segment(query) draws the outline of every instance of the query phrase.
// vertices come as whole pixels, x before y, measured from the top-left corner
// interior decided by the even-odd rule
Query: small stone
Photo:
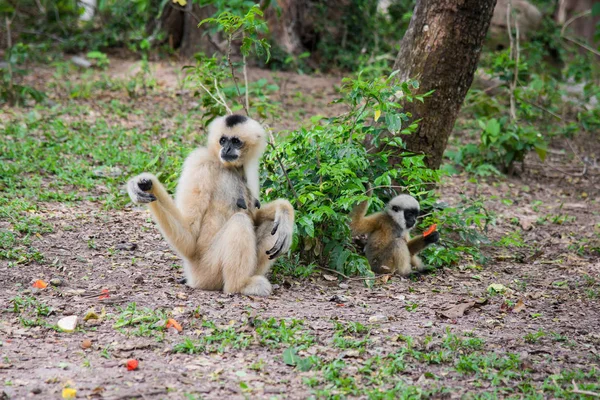
[[[338,286],[339,288],[344,289],[348,289],[349,287],[349,285],[344,283],[340,283]]]
[[[379,322],[388,320],[388,317],[384,315],[378,314],[380,315],[374,315],[370,317],[369,316],[369,321],[372,322]]]
[[[92,341],[90,339],[86,339],[82,341],[81,346],[82,349],[87,349],[91,347],[92,345]]]
[[[42,389],[38,387],[34,387],[31,391],[31,393],[36,394],[36,395],[41,393],[42,391]]]
[[[73,56],[71,59],[72,62],[76,65],[80,67],[86,68],[90,68],[92,65],[92,63],[88,60],[85,58],[78,56]]]
[[[137,249],[138,245],[136,243],[124,242],[116,245],[116,248],[119,250],[123,250],[132,251],[136,249]]]
[[[348,302],[350,300],[345,296],[335,294],[332,298],[331,297],[329,301],[334,302],[339,304]]]
[[[54,278],[50,280],[50,284],[55,287],[62,286],[63,282],[61,279],[57,278]]]
[[[120,168],[116,167],[111,167],[103,166],[98,168],[93,171],[93,175],[96,177],[117,177],[122,176],[123,172]]]
[[[143,275],[139,275],[134,279],[134,283],[137,284],[142,284],[144,283],[144,279]]]

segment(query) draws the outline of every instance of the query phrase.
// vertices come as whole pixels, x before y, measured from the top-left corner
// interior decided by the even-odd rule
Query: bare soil
[[[486,198],[486,207],[498,215],[497,223],[490,228],[489,236],[494,242],[518,229],[528,247],[490,247],[485,250],[490,261],[482,267],[467,260],[463,265],[451,266],[410,279],[394,278],[368,289],[361,280],[331,281],[319,273],[303,280],[277,276],[274,294],[266,299],[193,290],[175,282],[181,275],[181,265],[143,209],[104,210],[101,203],[79,202],[74,204],[48,203],[41,205],[41,215],[55,230],[34,240],[34,244],[46,257],[47,262],[11,267],[6,260],[0,260],[0,279],[5,289],[0,293],[0,310],[11,310],[13,297],[30,295],[50,305],[53,311],[46,319],[52,325],[64,316],[76,315],[82,318],[91,307],[109,314],[99,323],[81,321],[81,329],[70,334],[39,326],[26,328],[15,313],[5,311],[0,314],[0,378],[4,383],[2,398],[59,398],[65,384],[76,388],[78,397],[113,399],[140,398],[146,399],[185,398],[185,393],[208,399],[229,398],[306,398],[313,392],[302,380],[317,372],[299,372],[282,361],[283,348],[275,350],[252,342],[248,348],[190,355],[172,352],[173,345],[182,342],[184,336],[197,337],[208,333],[201,321],[213,321],[219,326],[230,326],[252,335],[254,318],[304,319],[304,330],[316,337],[316,344],[308,352],[329,359],[343,357],[360,366],[362,360],[399,348],[398,335],[407,335],[419,340],[427,336],[440,337],[448,330],[455,333],[470,332],[485,341],[486,351],[519,353],[537,383],[562,370],[597,367],[600,362],[600,306],[597,296],[590,295],[600,279],[600,257],[597,252],[577,249],[585,238],[597,247],[600,218],[598,168],[590,168],[580,177],[580,163],[568,146],[556,142],[546,165],[529,157],[526,172],[517,178],[471,181],[465,174],[446,178],[440,189],[442,200],[452,204],[461,196]],[[312,77],[279,72],[289,88],[281,95],[285,106],[297,110],[302,107],[307,117],[320,113],[334,114],[326,103],[335,96],[336,77]],[[120,331],[113,327],[121,306],[134,302],[140,307],[167,310],[184,328],[181,334],[170,328],[162,338],[134,336],[135,329]],[[452,389],[451,398],[486,390],[443,365],[416,364],[397,376],[409,385],[431,385],[428,371],[438,377],[436,383]],[[346,355],[331,345],[334,332],[332,321],[356,321],[372,327],[370,345],[365,353]],[[508,288],[508,294],[491,297],[456,318],[444,318],[443,311],[454,305],[485,298],[489,284],[501,284]],[[600,153],[584,133],[572,142],[578,156],[597,160]],[[173,66],[155,64],[157,78],[165,90],[178,84]],[[150,111],[171,104],[157,93],[142,99],[139,105]],[[555,341],[548,336],[530,344],[523,337],[541,330],[565,336],[571,342]],[[30,287],[36,279],[60,279],[60,286],[37,290]],[[535,223],[540,217],[563,214],[572,217],[559,223]],[[127,371],[123,362],[131,357],[140,361],[137,371]],[[300,105],[292,96],[298,91],[316,100]],[[506,306],[506,300],[525,303],[520,313]],[[298,123],[292,119],[279,121],[277,128],[292,128]],[[270,71],[252,71],[253,76],[272,79]],[[259,360],[264,360],[264,368],[255,371],[248,367]],[[129,64],[109,73],[126,74],[130,69]],[[86,338],[93,344],[85,350],[81,346]],[[251,388],[248,392],[239,385],[243,380]],[[101,299],[103,289],[108,289],[109,297]]]

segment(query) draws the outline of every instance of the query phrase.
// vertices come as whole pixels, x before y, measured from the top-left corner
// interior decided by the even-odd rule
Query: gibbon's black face
[[[230,137],[224,135],[219,139],[219,143],[221,146],[220,156],[223,161],[228,162],[233,162],[238,160],[241,154],[241,150],[244,144],[239,138],[234,136]]]
[[[388,205],[387,212],[398,225],[401,229],[410,229],[415,226],[420,209],[417,201],[412,196],[406,195],[400,195],[391,200]]]

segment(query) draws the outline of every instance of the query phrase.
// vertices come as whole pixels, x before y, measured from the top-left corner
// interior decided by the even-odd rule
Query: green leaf
[[[297,355],[296,350],[295,348],[291,347],[290,347],[283,352],[283,360],[285,364],[291,366],[295,366],[300,362],[301,358]]]
[[[600,3],[595,3],[592,7],[592,16],[597,17],[595,16],[600,16]]]
[[[485,129],[489,134],[493,136],[497,136],[500,132],[500,125],[497,119],[490,119],[487,124]]]
[[[544,148],[540,147],[536,147],[535,150],[539,157],[542,162],[544,162],[547,155],[547,150]]]

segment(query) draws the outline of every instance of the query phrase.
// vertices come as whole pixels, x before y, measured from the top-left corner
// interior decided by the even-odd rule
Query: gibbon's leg
[[[283,199],[279,199],[266,204],[256,211],[255,218],[257,245],[257,275],[264,275],[267,273],[277,257],[288,250],[291,244],[294,225],[294,209],[289,201]]]
[[[179,210],[167,192],[154,175],[147,173],[143,173],[131,179],[128,183],[127,187],[131,200],[135,203],[149,204],[149,208],[152,215],[160,230],[167,241],[181,257],[189,260],[193,257],[195,250],[195,240],[187,227]]]
[[[239,293],[258,296],[268,296],[271,292],[271,284],[264,276],[256,275],[257,258],[256,253],[256,238],[253,223],[249,216],[243,213],[236,213],[229,219],[216,235],[209,250],[199,263],[205,268],[211,270],[216,266],[221,268],[225,293]]]
[[[403,238],[399,238],[394,240],[393,253],[393,259],[395,263],[396,267],[395,273],[401,276],[407,276],[412,272],[411,265],[411,258],[406,242]]]
[[[371,216],[365,216],[368,208],[368,201],[363,201],[354,207],[350,214],[351,221],[350,222],[350,227],[353,235],[357,235],[366,234],[373,232],[376,228],[378,224],[378,218],[379,214],[369,215]]]

